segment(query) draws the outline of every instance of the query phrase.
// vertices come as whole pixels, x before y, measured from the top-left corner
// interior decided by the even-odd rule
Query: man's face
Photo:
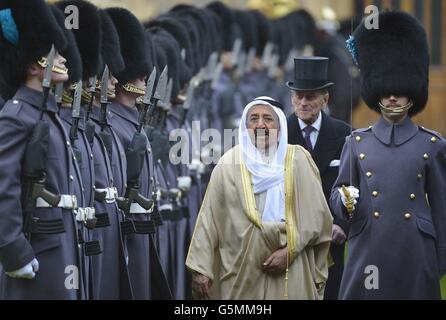
[[[268,149],[270,145],[277,145],[278,140],[279,124],[279,120],[277,115],[271,107],[267,105],[256,105],[251,108],[248,113],[247,118],[247,123],[246,123],[251,140],[256,147],[260,149],[264,150]]]
[[[144,78],[139,78],[135,80],[131,81],[128,82],[132,84],[136,87],[140,89],[145,90],[146,86],[146,77],[142,77]]]
[[[322,108],[326,106],[328,102],[329,96],[326,91],[292,91],[292,102],[295,112],[296,116],[303,121],[308,124],[314,123],[317,119]]]

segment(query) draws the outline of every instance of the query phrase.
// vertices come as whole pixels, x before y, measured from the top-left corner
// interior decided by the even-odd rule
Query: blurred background
[[[271,18],[278,18],[298,8],[304,8],[312,14],[320,27],[341,27],[349,29],[349,19],[356,21],[364,16],[364,9],[369,5],[375,5],[381,9],[392,8],[406,11],[416,16],[424,25],[428,34],[431,51],[431,64],[429,102],[425,111],[416,117],[415,121],[419,124],[437,131],[446,137],[446,118],[443,112],[446,104],[446,5],[443,0],[223,0],[223,2],[233,7],[258,9]],[[99,0],[90,0],[95,4],[101,7],[119,6],[128,8],[142,21],[155,17],[180,3],[186,3],[201,7],[212,1],[204,0]],[[379,117],[362,103],[353,111],[353,127],[367,127]]]

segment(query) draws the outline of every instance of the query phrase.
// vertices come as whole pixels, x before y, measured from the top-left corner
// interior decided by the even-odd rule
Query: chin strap
[[[405,113],[413,106],[413,102],[411,101],[410,101],[405,105],[400,107],[394,108],[390,108],[386,107],[380,102],[379,101],[379,106],[381,110],[381,112],[389,116],[397,116],[401,115]]]

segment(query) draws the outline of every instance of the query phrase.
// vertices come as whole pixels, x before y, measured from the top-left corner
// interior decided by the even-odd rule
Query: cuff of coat
[[[0,262],[6,272],[9,272],[17,270],[21,268],[27,264],[35,258],[33,249],[31,245],[27,239],[22,234],[19,238],[5,245],[0,247]]]

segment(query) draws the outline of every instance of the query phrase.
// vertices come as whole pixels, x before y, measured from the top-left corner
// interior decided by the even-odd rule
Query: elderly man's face
[[[247,118],[247,127],[252,141],[255,146],[260,149],[264,150],[268,149],[270,145],[277,145],[278,140],[279,124],[279,120],[277,115],[271,107],[267,105],[256,105],[251,108],[248,113]]]
[[[329,96],[327,91],[292,91],[292,103],[297,117],[309,125],[316,121],[323,107],[327,106]]]

